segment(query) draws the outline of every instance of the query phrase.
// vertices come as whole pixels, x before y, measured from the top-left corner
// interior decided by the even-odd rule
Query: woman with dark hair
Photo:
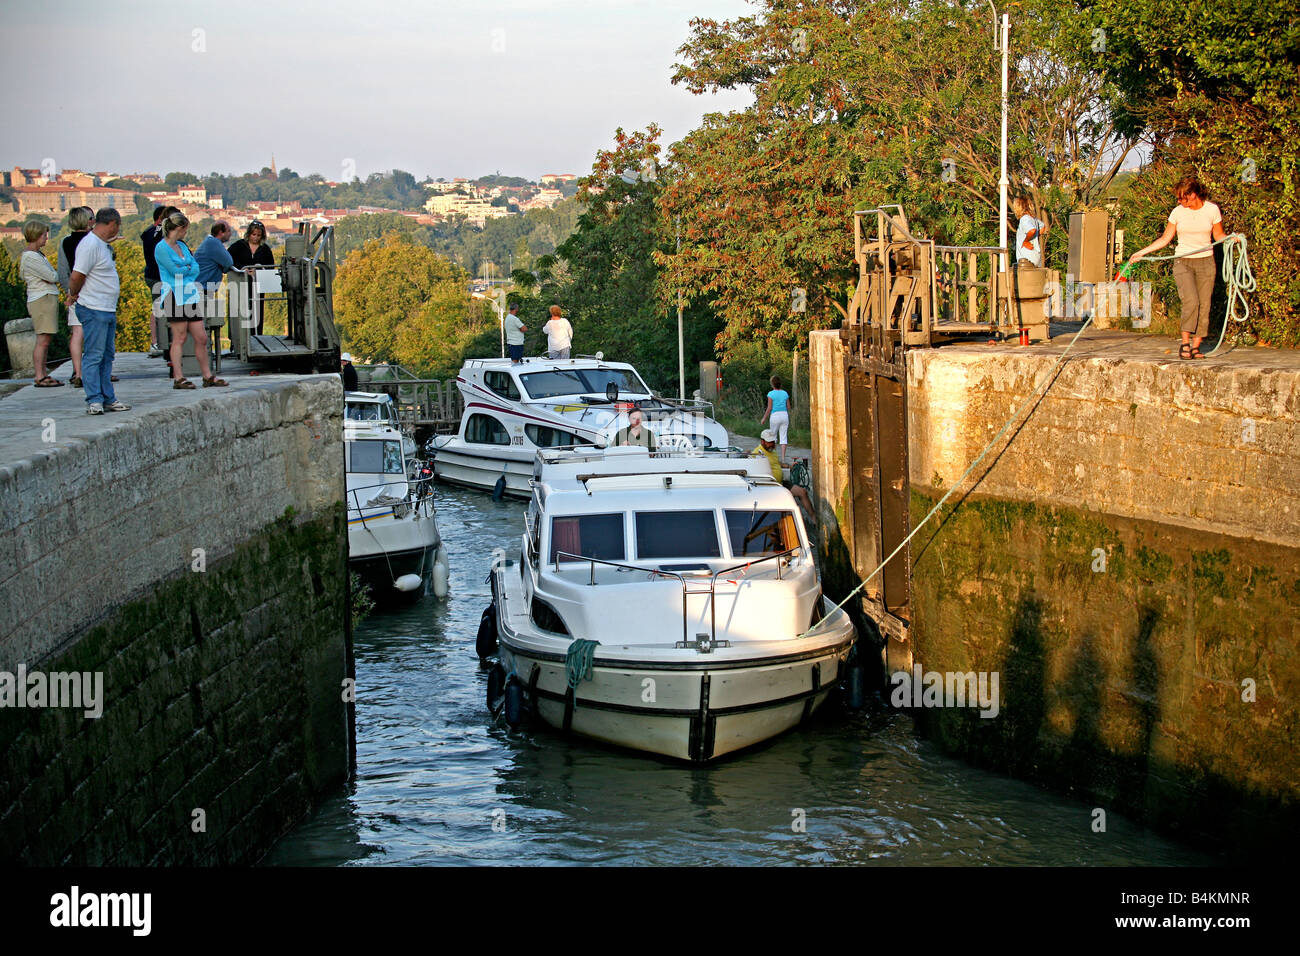
[[[65,294],[70,294],[70,280],[76,249],[80,242],[89,232],[95,211],[89,206],[77,206],[69,211],[68,220],[70,234],[62,240],[58,268],[58,281]],[[69,348],[73,366],[73,375],[69,383],[75,387],[82,387],[81,367],[84,339],[82,325],[77,317],[75,304],[67,307],[67,322],[70,334]]]
[[[243,270],[250,266],[274,266],[274,256],[266,240],[266,229],[260,221],[255,219],[248,224],[243,238],[235,241],[227,249],[233,262],[233,269]],[[263,331],[263,319],[259,308],[255,334],[261,335]],[[251,312],[251,300],[245,299],[243,310],[244,316]],[[246,284],[243,288],[245,295],[251,294],[251,290]]]
[[[1130,256],[1130,263],[1135,263],[1144,256],[1165,247],[1177,237],[1173,270],[1182,310],[1180,359],[1205,358],[1199,347],[1208,334],[1211,302],[1215,278],[1215,261],[1212,242],[1226,238],[1220,210],[1215,203],[1208,201],[1208,194],[1202,183],[1194,176],[1187,176],[1176,185],[1175,194],[1178,205],[1171,211],[1166,228],[1160,239]]]
[[[183,240],[190,221],[178,211],[162,220],[162,238],[155,248],[155,256],[160,278],[166,289],[160,299],[171,333],[170,361],[175,389],[192,389],[196,387],[182,375],[182,350],[187,335],[193,338],[195,355],[205,387],[226,386],[227,382],[212,375],[208,361],[208,341],[204,322],[203,295],[196,282],[199,272],[199,265]]]

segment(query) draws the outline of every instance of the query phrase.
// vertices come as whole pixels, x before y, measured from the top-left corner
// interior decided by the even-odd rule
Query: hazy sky
[[[611,144],[615,128],[636,129],[655,121],[665,129],[665,144],[684,136],[706,112],[744,108],[749,94],[696,97],[669,83],[676,50],[687,38],[690,17],[734,18],[754,11],[744,0],[353,0],[226,2],[183,0],[54,0],[6,4],[0,42],[0,87],[8,91],[0,164],[39,167],[47,156],[60,168],[238,174],[270,164],[336,179],[399,167],[422,177],[472,177],[495,171],[534,179],[547,172],[587,173],[597,149]]]

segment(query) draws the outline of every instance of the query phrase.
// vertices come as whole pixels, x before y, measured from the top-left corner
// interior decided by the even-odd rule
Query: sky
[[[754,11],[742,0],[272,0],[169,0],[53,0],[6,5],[0,43],[0,87],[9,91],[0,165],[133,172],[244,173],[270,165],[336,180],[398,168],[422,178],[474,177],[495,172],[535,179],[546,173],[588,173],[597,150],[612,145],[615,130],[661,125],[665,145],[683,137],[709,112],[742,109],[752,100],[747,91],[697,97],[670,83],[677,48],[688,39],[690,18],[732,19]],[[85,65],[71,66],[73,49]]]

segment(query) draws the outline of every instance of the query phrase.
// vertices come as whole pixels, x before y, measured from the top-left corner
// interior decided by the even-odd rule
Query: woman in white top
[[[549,310],[550,317],[543,327],[548,339],[548,359],[570,359],[570,350],[573,334],[573,330],[569,320],[563,317],[561,308],[557,305],[552,305]]]
[[[1173,274],[1178,290],[1182,312],[1180,358],[1205,358],[1198,346],[1208,334],[1211,300],[1215,278],[1215,260],[1211,242],[1226,238],[1219,207],[1208,200],[1208,192],[1196,177],[1190,176],[1180,181],[1174,189],[1178,204],[1169,216],[1167,227],[1160,239],[1130,256],[1130,263],[1135,263],[1145,255],[1165,247],[1177,236]]]
[[[23,236],[28,244],[21,254],[19,272],[27,288],[27,305],[36,339],[33,357],[37,387],[58,387],[63,385],[49,375],[46,366],[46,358],[50,342],[57,332],[58,318],[58,275],[40,250],[48,242],[49,228],[45,223],[33,220],[23,225]]]

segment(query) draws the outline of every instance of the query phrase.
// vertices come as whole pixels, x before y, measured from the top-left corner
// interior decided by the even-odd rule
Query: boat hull
[[[430,515],[419,519],[391,520],[380,522],[368,519],[365,526],[355,519],[349,523],[349,570],[358,574],[377,602],[394,603],[416,599],[426,592],[436,552],[441,543],[435,519]],[[409,573],[421,577],[422,585],[411,591],[401,591],[393,585],[396,580]]]
[[[526,499],[531,496],[531,481],[533,477],[535,452],[509,457],[489,457],[484,455],[470,454],[446,447],[437,449],[432,462],[435,475],[439,481],[480,490],[492,491],[503,474],[506,478],[504,493],[512,497]]]
[[[763,642],[766,652],[752,655],[741,648],[720,648],[707,655],[692,649],[675,649],[671,640],[657,648],[597,647],[589,680],[580,681],[576,690],[569,689],[564,655],[570,638],[529,629],[507,595],[508,584],[497,577],[499,659],[508,676],[522,684],[530,712],[551,727],[619,746],[700,764],[748,748],[790,730],[813,715],[845,675],[847,658],[856,638],[851,621],[822,598],[829,618],[809,637],[779,642]]]

